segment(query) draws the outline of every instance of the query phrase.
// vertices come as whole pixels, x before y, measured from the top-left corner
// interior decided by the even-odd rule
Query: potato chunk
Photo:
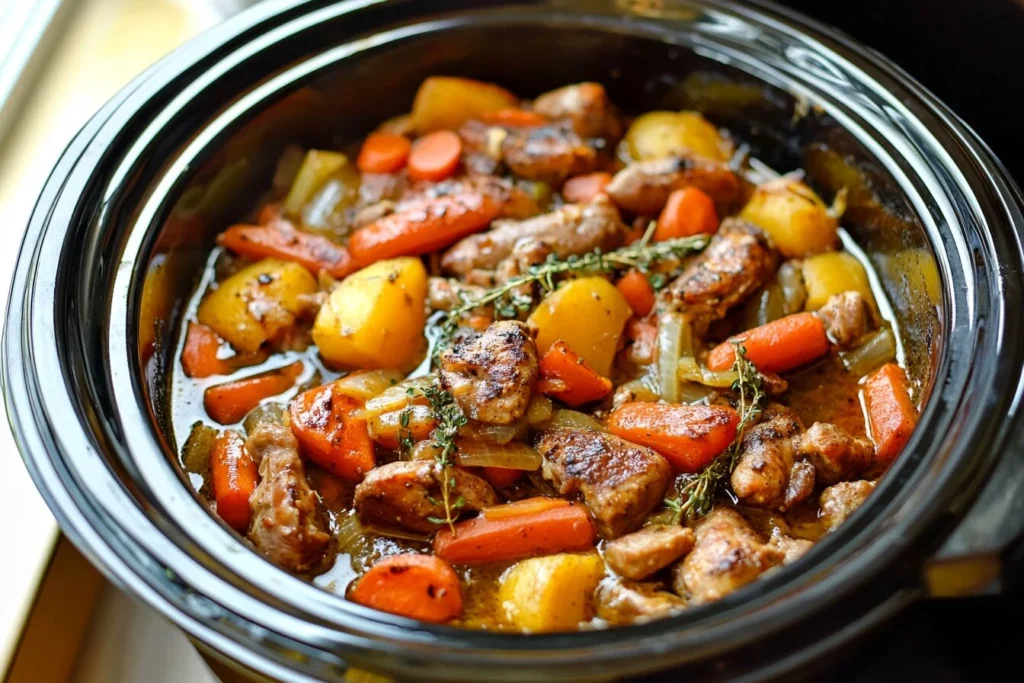
[[[861,294],[871,307],[875,308],[874,299],[864,266],[852,255],[846,252],[830,252],[815,255],[806,259],[803,264],[803,276],[807,294],[805,310],[812,311],[817,310],[823,306],[831,296],[848,291],[855,291]]]
[[[543,300],[528,319],[529,328],[537,330],[537,349],[541,356],[558,340],[562,340],[599,374],[606,377],[610,375],[613,361],[624,326],[632,314],[631,308],[617,288],[601,277],[585,277],[568,282]]]
[[[423,81],[415,97],[411,114],[413,127],[420,134],[440,129],[457,130],[463,123],[484,113],[518,106],[518,100],[512,93],[496,85],[464,78],[441,76],[433,76]]]
[[[767,232],[782,255],[787,258],[803,256],[835,249],[838,239],[838,222],[818,196],[804,182],[783,178],[763,184],[757,188],[740,214],[740,218],[756,224]]]
[[[265,259],[243,269],[221,282],[216,289],[207,294],[198,309],[197,316],[200,323],[208,326],[240,352],[256,352],[266,341],[272,341],[295,324],[297,319],[308,305],[302,298],[317,291],[317,283],[308,270],[297,264],[277,259]]]
[[[424,326],[427,273],[419,258],[404,257],[375,263],[349,276],[335,289],[320,310],[313,327],[313,339],[325,361],[332,365],[368,369],[410,369],[425,350]]]
[[[667,111],[653,111],[637,118],[626,133],[625,142],[630,156],[635,162],[684,155],[695,156],[718,161],[726,161],[732,156],[732,145],[719,131],[700,114],[692,111],[675,112]]]
[[[533,633],[576,630],[579,624],[593,616],[592,597],[599,582],[605,574],[605,564],[597,553],[581,554],[560,554],[521,560],[502,575],[499,597],[508,617],[516,627]]]

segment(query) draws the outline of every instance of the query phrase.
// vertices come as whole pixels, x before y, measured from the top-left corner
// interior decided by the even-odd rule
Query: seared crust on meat
[[[765,284],[775,271],[778,261],[777,254],[766,234],[759,228],[745,221],[727,217],[702,254],[672,284],[669,290],[672,299],[691,321],[697,334],[703,334],[709,324],[725,316],[729,309],[743,301]]]
[[[778,529],[775,529],[770,540],[770,544],[782,552],[784,556],[782,563],[787,566],[800,559],[813,545],[813,541],[791,537]]]
[[[874,325],[873,314],[868,303],[860,293],[855,291],[847,291],[831,296],[817,313],[822,320],[830,339],[840,348],[848,348],[858,339],[868,332]]]
[[[664,590],[657,583],[639,583],[623,580],[616,577],[606,577],[599,584],[595,594],[598,618],[615,625],[622,625],[641,622],[666,616],[680,611],[686,607],[686,601],[676,595]]]
[[[580,494],[595,520],[599,533],[606,538],[616,538],[638,527],[646,516],[660,503],[671,476],[670,466],[665,458],[651,449],[631,443],[609,433],[584,429],[551,428],[540,434],[535,446],[544,458],[542,466],[544,477],[552,482],[562,496]]]
[[[739,512],[730,508],[716,507],[695,527],[695,546],[682,562],[673,568],[673,590],[697,603],[702,603],[714,601],[755,580],[761,573],[783,561],[785,553],[772,545],[766,544]]]
[[[319,501],[307,482],[304,467],[298,452],[298,444],[290,429],[279,423],[265,422],[255,428],[246,443],[246,448],[259,463],[260,482],[250,497],[250,506],[254,515],[247,535],[256,548],[276,563],[291,571],[299,573],[308,571],[321,565],[331,539]]]
[[[464,238],[449,249],[441,259],[442,268],[463,276],[475,269],[493,269],[511,255],[517,242],[525,238],[534,238],[548,244],[559,258],[587,253],[597,248],[607,251],[620,245],[625,229],[617,210],[607,201],[599,200],[585,205],[569,204],[549,213],[522,221],[495,221],[491,230]]]
[[[569,121],[534,128],[510,129],[501,146],[502,159],[513,174],[523,178],[545,182],[558,188],[569,177],[598,170],[604,163],[594,146],[575,132]]]
[[[783,502],[780,506],[780,510],[789,510],[810,497],[814,490],[816,480],[814,465],[804,460],[798,460],[791,468]]]
[[[871,443],[851,436],[841,429],[831,424],[817,422],[795,441],[795,449],[798,457],[806,458],[814,467],[817,473],[817,480],[826,485],[853,478],[870,468],[874,461],[874,449]]]
[[[831,531],[841,524],[863,503],[874,489],[874,482],[863,480],[852,482],[843,482],[825,489],[819,499],[820,510],[819,517],[826,528]]]
[[[387,528],[399,528],[428,534],[439,527],[430,518],[445,519],[441,488],[443,476],[440,466],[432,460],[394,462],[372,469],[355,489],[354,506],[361,521]],[[456,512],[477,511],[485,507],[497,504],[499,500],[492,487],[484,480],[464,470],[455,469],[448,474],[455,481],[450,497],[453,501],[461,497],[464,502]]]
[[[658,524],[647,526],[607,543],[604,547],[604,560],[619,575],[627,579],[642,580],[673,563],[693,547],[694,535],[691,529],[677,524],[667,525]]]
[[[744,504],[759,507],[773,508],[782,504],[788,487],[790,472],[794,464],[793,438],[803,429],[799,419],[791,410],[780,407],[767,410],[764,420],[744,434],[741,455],[731,476],[731,483],[734,491]]]
[[[506,320],[493,323],[482,334],[461,340],[442,354],[439,375],[442,387],[452,394],[468,418],[493,424],[512,424],[524,414],[529,404],[538,372],[538,355],[536,345],[523,322]]]
[[[622,125],[603,85],[591,81],[562,87],[538,96],[533,103],[534,111],[553,120],[564,119],[571,120],[575,132],[584,137],[593,138],[604,138],[614,142],[622,136]]]
[[[689,187],[695,187],[703,191],[719,204],[732,204],[740,199],[742,187],[739,177],[723,163],[697,158],[679,157],[633,162],[616,174],[604,190],[618,207],[633,213],[652,216],[661,211],[673,191]]]

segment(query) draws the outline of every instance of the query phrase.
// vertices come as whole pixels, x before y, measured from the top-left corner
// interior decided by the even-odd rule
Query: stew
[[[899,332],[864,255],[841,226],[843,192],[828,206],[797,172],[774,177],[742,153],[737,141],[696,112],[657,111],[626,117],[597,83],[575,83],[525,102],[498,85],[434,76],[423,83],[408,114],[386,121],[350,149],[290,149],[282,156],[273,186],[245,223],[225,227],[185,316],[172,382],[175,433],[186,434],[181,463],[213,511],[269,561],[361,605],[428,622],[525,633],[596,628],[662,617],[721,597],[799,559],[815,541],[841,524],[864,500],[909,439],[921,400],[902,369]]]

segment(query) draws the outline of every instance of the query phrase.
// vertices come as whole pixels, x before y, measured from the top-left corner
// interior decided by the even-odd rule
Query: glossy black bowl
[[[350,665],[407,678],[602,680],[672,668],[703,679],[772,676],[819,659],[917,598],[997,590],[1024,523],[1020,404],[1022,389],[1022,198],[998,162],[955,116],[890,63],[826,29],[775,9],[718,2],[595,0],[263,3],[202,35],[151,68],[105,106],[75,138],[51,175],[32,217],[13,284],[3,351],[4,385],[16,438],[31,474],[71,540],[113,581],[177,623],[209,654],[250,674],[293,680],[339,680]],[[796,563],[714,604],[646,625],[561,635],[521,636],[430,626],[366,609],[290,576],[253,553],[195,497],[178,464],[168,414],[167,371],[184,298],[193,290],[215,233],[253,204],[284,144],[323,145],[365,133],[376,121],[407,109],[419,81],[440,72],[497,81],[525,96],[584,78],[602,81],[626,110],[695,107],[748,143],[753,154],[781,172],[804,166],[812,183],[827,195],[845,185],[851,194],[844,222],[873,262],[895,310],[914,386],[927,400],[911,442],[864,507]]]

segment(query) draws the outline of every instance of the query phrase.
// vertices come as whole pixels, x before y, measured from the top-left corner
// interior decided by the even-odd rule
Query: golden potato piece
[[[637,118],[626,133],[625,141],[630,157],[634,160],[639,161],[683,155],[691,155],[718,161],[727,161],[733,154],[732,144],[719,133],[718,129],[697,112],[687,111],[680,112],[654,111],[645,114]]]
[[[783,256],[787,258],[804,256],[834,249],[838,241],[838,222],[818,196],[804,182],[783,178],[763,184],[757,188],[747,204],[738,216],[757,225],[767,232]]]
[[[599,582],[606,572],[604,561],[597,553],[581,554],[560,554],[523,560],[512,567],[502,576],[499,597],[508,617],[516,627],[532,633],[576,630],[579,624],[593,616],[592,597]]]
[[[496,85],[465,78],[441,76],[434,76],[423,81],[415,97],[411,114],[413,127],[420,134],[441,129],[456,130],[465,122],[487,112],[518,106],[518,99],[510,92]]]
[[[822,307],[831,296],[848,291],[855,291],[861,294],[872,308],[876,307],[865,268],[853,255],[847,252],[828,252],[809,257],[804,261],[802,270],[807,296],[804,310],[813,311]]]

